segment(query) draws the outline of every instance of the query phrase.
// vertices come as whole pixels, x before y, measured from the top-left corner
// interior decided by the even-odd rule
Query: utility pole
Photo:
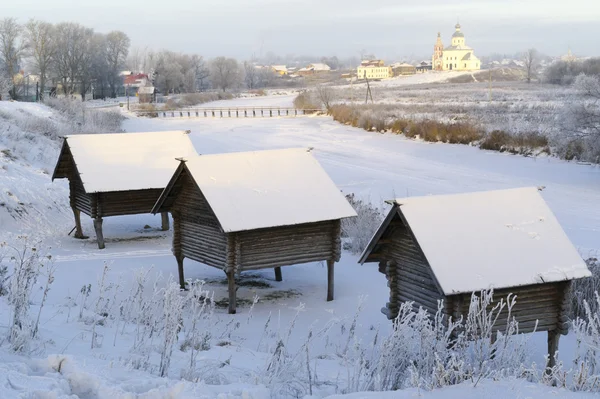
[[[374,103],[372,95],[372,90],[371,92],[369,81],[367,76],[366,75],[366,71],[364,76],[366,81],[367,87],[367,91],[366,95],[365,104],[369,103],[368,102],[369,97],[370,97],[372,105]]]
[[[129,112],[130,108],[129,93],[129,85],[126,86],[127,103],[127,109]]]

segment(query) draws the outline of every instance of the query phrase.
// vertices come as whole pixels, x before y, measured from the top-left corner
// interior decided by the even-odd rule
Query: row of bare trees
[[[239,63],[235,58],[217,57],[207,63],[202,56],[195,54],[191,55],[164,50],[156,52],[146,49],[133,48],[128,58],[127,67],[133,71],[145,71],[150,73],[154,79],[154,83],[162,93],[191,93],[211,88],[223,91],[237,89],[243,86],[252,89],[262,88],[271,86],[275,83],[276,75],[270,68],[261,68],[256,66],[251,62]]]
[[[39,78],[39,93],[41,98],[44,94],[49,80],[60,82],[65,95],[71,95],[78,92],[84,97],[93,84],[103,92],[108,91],[112,97],[116,97],[120,83],[119,73],[122,69],[129,52],[130,40],[126,34],[120,31],[112,31],[105,35],[77,23],[69,22],[54,24],[38,20],[31,20],[21,25],[13,18],[5,18],[0,21],[0,75],[10,86],[8,90],[12,98],[17,98],[18,72],[26,67]]]

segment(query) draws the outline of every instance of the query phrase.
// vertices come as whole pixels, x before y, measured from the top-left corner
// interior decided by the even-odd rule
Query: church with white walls
[[[481,66],[481,62],[475,55],[473,49],[465,44],[465,36],[461,29],[461,25],[457,23],[455,27],[455,31],[452,37],[451,45],[445,48],[442,42],[440,33],[439,32],[436,43],[434,46],[434,53],[432,57],[432,69],[439,71],[466,71],[479,70]]]

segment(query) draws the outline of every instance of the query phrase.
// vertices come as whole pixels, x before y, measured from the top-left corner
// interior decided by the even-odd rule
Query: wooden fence
[[[175,110],[133,110],[138,116],[142,116],[158,118],[207,118],[212,117],[217,118],[238,118],[269,117],[293,117],[312,114],[319,114],[324,112],[324,109],[299,109],[291,107],[244,107],[222,108],[209,108],[204,107],[200,108],[190,108]]]

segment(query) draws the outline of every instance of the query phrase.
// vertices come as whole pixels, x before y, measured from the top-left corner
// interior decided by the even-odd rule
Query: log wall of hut
[[[103,217],[129,215],[151,213],[153,207],[164,189],[145,189],[143,190],[119,191],[106,192],[88,195],[97,196],[98,206],[97,214],[89,215],[93,217]]]
[[[221,228],[215,215],[210,206],[198,187],[184,171],[176,183],[179,187],[177,196],[169,201],[172,205],[171,210],[174,220],[174,228],[177,232],[177,242],[174,241],[175,254],[187,258],[212,266],[224,269],[226,268],[227,237]],[[166,202],[163,206],[169,206]]]
[[[382,257],[384,261],[380,264],[380,271],[386,274],[390,291],[389,301],[381,312],[391,319],[396,318],[401,303],[412,300],[416,309],[421,306],[431,314],[435,314],[438,308],[438,301],[444,298],[438,289],[425,258],[417,244],[414,240],[411,233],[399,217],[395,217],[383,239]]]
[[[509,315],[519,322],[519,332],[526,333],[534,331],[556,331],[560,334],[566,334],[568,329],[567,323],[569,306],[567,293],[570,288],[570,281],[499,289],[494,291],[494,304],[488,307],[488,311],[502,299],[506,302],[508,295],[516,296],[516,302]],[[471,293],[448,296],[446,302],[446,315],[451,315],[455,318],[461,315],[465,318],[469,311],[469,306],[471,298]],[[508,315],[508,308],[504,306],[504,310],[500,314],[493,329],[495,331],[504,331],[507,325]]]
[[[278,267],[327,260],[336,258],[336,249],[335,238],[337,234],[339,221],[326,221],[322,222],[247,231],[236,234],[236,243],[239,247],[240,259],[236,259],[236,263],[241,266],[242,270],[249,270]]]

